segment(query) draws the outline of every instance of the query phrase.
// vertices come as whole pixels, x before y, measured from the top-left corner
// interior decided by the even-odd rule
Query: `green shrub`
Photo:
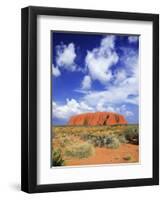
[[[52,165],[55,166],[63,166],[65,163],[63,159],[62,160],[61,150],[59,149],[54,149],[52,155]]]
[[[60,138],[59,143],[59,144],[61,148],[65,148],[67,145],[71,145],[72,143],[70,139],[66,139],[69,137],[63,137],[65,138]]]
[[[109,135],[101,136],[89,135],[85,135],[80,139],[84,139],[83,140],[88,142],[88,143],[92,144],[96,147],[103,147],[114,148],[118,148],[120,146],[120,142],[121,142],[117,136],[117,135],[112,134],[112,136],[110,133]],[[126,139],[124,138],[123,138],[124,141]],[[122,140],[122,138],[120,139]]]
[[[128,143],[128,141],[125,136],[126,135],[119,135],[118,138],[120,143]]]
[[[115,149],[119,147],[120,146],[120,142],[119,139],[113,136],[112,138],[111,136],[109,143],[107,145],[108,148],[115,148]]]
[[[127,161],[128,161],[132,159],[131,155],[127,155],[122,158]]]
[[[86,158],[94,154],[94,147],[90,144],[86,142],[85,143],[77,144],[75,144],[71,146],[67,147],[67,149],[65,151],[65,156],[78,158],[82,159],[80,158]]]
[[[132,144],[137,144],[138,146],[139,142],[139,137],[138,128],[130,128],[126,130],[125,130],[124,134],[127,141]]]

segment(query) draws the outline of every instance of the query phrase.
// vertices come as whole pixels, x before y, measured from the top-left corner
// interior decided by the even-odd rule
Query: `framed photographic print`
[[[22,9],[22,143],[21,166],[22,190],[29,193],[58,191],[123,187],[153,185],[159,185],[159,16],[155,14],[133,13],[105,11],[72,9],[41,7],[30,6]]]

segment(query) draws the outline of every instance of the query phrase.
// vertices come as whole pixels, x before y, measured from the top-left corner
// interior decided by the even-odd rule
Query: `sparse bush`
[[[128,143],[128,142],[124,134],[120,135],[119,134],[118,138],[121,144],[122,143]]]
[[[64,164],[64,160],[62,159],[61,150],[59,149],[54,149],[52,155],[52,165],[55,166],[63,166]]]
[[[118,148],[120,145],[119,139],[113,136],[112,138],[111,136],[109,143],[107,145],[108,148]]]
[[[94,154],[94,147],[90,144],[86,142],[85,143],[77,144],[73,145],[69,147],[67,147],[67,149],[65,151],[65,156],[72,157],[81,158],[79,159],[84,158],[86,158]]]
[[[71,145],[72,141],[69,139],[65,137],[63,138],[61,138],[60,141],[60,145],[63,149],[64,148],[68,145]]]
[[[128,161],[132,159],[131,155],[127,155],[122,158],[127,161]]]
[[[117,136],[117,135],[112,134],[100,136],[92,135],[86,135],[86,134],[82,136],[81,139],[88,142],[92,144],[96,147],[103,147],[114,148],[118,148],[120,145],[120,141],[118,137]],[[122,141],[122,138],[121,139]]]
[[[128,142],[134,144],[138,145],[139,143],[139,137],[138,128],[130,128],[126,130],[125,130],[124,134],[127,141],[128,139]]]

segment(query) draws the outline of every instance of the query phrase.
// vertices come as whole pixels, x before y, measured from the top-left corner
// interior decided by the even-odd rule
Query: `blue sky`
[[[82,113],[101,111],[115,112],[118,113],[123,114],[129,123],[139,123],[138,115],[139,107],[138,103],[139,97],[139,78],[138,74],[139,68],[138,64],[139,36],[107,34],[95,34],[71,32],[53,32],[52,35],[52,121],[54,125],[61,124],[66,124],[71,116]]]

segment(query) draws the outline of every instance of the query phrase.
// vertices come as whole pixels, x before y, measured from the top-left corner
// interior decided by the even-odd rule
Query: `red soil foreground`
[[[121,144],[121,145],[118,149],[100,148],[99,147],[95,148],[95,154],[92,156],[87,158],[81,159],[76,159],[66,160],[66,166],[79,165],[91,165],[104,164],[123,163],[131,163],[138,162],[139,160],[139,147],[138,145],[128,144]]]

